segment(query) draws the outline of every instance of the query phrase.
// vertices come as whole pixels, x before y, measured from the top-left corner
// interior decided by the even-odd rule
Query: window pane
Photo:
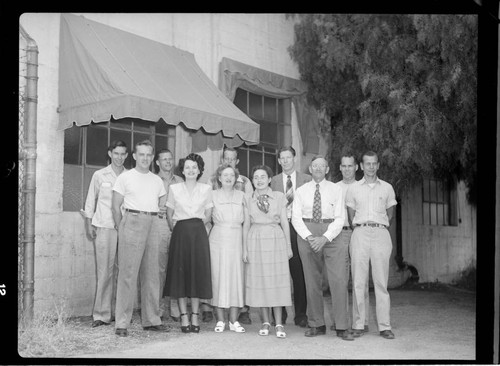
[[[83,208],[82,191],[82,167],[72,165],[64,164],[63,181],[63,211],[78,211]]]
[[[152,122],[143,121],[139,120],[134,120],[133,127],[134,131],[137,131],[150,132],[151,128]]]
[[[424,179],[423,182],[423,201],[429,202],[430,201],[429,194],[429,179]]]
[[[432,202],[436,202],[437,198],[437,192],[436,181],[431,179],[430,182],[430,197],[429,201]]]
[[[433,203],[431,203],[430,206],[430,221],[431,225],[437,225],[437,204]]]
[[[276,99],[274,98],[264,97],[264,118],[266,121],[277,122],[277,114]]]
[[[109,129],[90,125],[87,130],[86,164],[91,165],[104,166],[108,165],[108,157],[107,153],[108,143],[108,130]]]
[[[249,162],[250,172],[254,166],[263,164],[262,153],[254,151],[249,151]],[[252,179],[251,177],[248,178]]]
[[[121,118],[123,119],[111,120],[110,123],[111,121],[110,125],[111,127],[122,128],[130,130],[132,125],[132,119],[130,118]]]
[[[448,204],[444,204],[443,206],[444,212],[444,225],[448,226],[449,224],[450,226],[450,222],[449,218],[450,214],[449,210],[449,206]]]
[[[443,209],[444,211],[444,205],[440,204],[438,204],[437,207],[437,221],[438,225],[444,225],[444,214]]]
[[[169,125],[166,123],[162,121],[158,121],[155,125],[155,130],[156,134],[161,134],[168,135],[169,133],[172,134],[172,131],[170,130],[175,130],[175,126]]]
[[[240,174],[241,174],[247,177],[249,176],[249,170],[247,161],[248,157],[248,151],[244,149],[239,149],[238,152],[238,156],[239,162],[237,167]]]
[[[246,114],[247,114],[247,94],[249,93],[242,89],[238,88],[236,91],[235,97],[233,103],[241,110]]]
[[[249,116],[254,117],[252,118],[262,119],[263,117],[262,102],[262,96],[251,93],[249,93]]]
[[[127,145],[127,149],[128,155],[124,163],[124,167],[128,169],[132,168],[132,164],[133,158],[132,156],[133,148],[131,140],[131,132],[129,131],[120,130],[116,129],[110,129],[110,141],[112,142],[116,140],[120,140],[125,142]]]
[[[285,112],[284,107],[285,109],[285,104],[284,99],[278,99],[278,103],[277,112],[278,116],[277,117],[278,122],[285,122]]]
[[[274,145],[278,145],[278,125],[274,123],[260,122],[259,121],[260,129],[260,137],[261,143],[269,143]]]
[[[443,202],[443,183],[440,179],[438,182],[437,180],[437,202]]]
[[[135,132],[133,134],[133,143],[135,147],[135,144],[141,142],[145,140],[148,140],[153,143],[152,139],[150,134],[147,134]]]
[[[423,203],[423,224],[425,225],[429,225],[430,223],[430,204],[428,203]]]
[[[264,157],[265,161],[265,165],[269,166],[273,172],[273,174],[276,174],[277,170],[277,165],[276,156],[274,155],[265,154]]]
[[[64,141],[64,164],[82,165],[82,149],[83,133],[83,128],[75,125],[70,128],[65,130]]]

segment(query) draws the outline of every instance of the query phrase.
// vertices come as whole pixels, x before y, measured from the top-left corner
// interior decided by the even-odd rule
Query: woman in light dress
[[[292,306],[291,291],[291,284],[288,260],[292,257],[292,253],[286,207],[287,200],[282,192],[272,191],[269,186],[272,176],[272,171],[266,164],[253,167],[251,177],[255,190],[253,194],[246,199],[250,218],[250,228],[243,249],[243,260],[246,264],[245,303],[251,307],[260,307],[262,326],[258,334],[265,336],[269,334],[269,308],[273,308],[276,324],[275,329],[277,338],[285,338],[286,334],[282,322],[282,306]]]
[[[167,201],[167,220],[172,232],[167,269],[164,296],[169,296],[178,299],[181,318],[181,331],[185,333],[199,333],[199,311],[200,299],[212,299],[212,293],[210,253],[207,231],[205,225],[211,220],[212,206],[212,189],[210,185],[197,182],[204,170],[204,162],[202,157],[196,154],[190,154],[179,162],[179,168],[185,181],[170,186]],[[191,298],[191,318],[187,312],[187,297]]]
[[[224,332],[226,325],[225,311],[229,308],[229,329],[238,333],[246,332],[237,320],[239,309],[244,306],[244,277],[242,255],[243,249],[244,232],[248,232],[249,226],[248,210],[246,209],[243,192],[234,188],[239,172],[229,164],[223,164],[216,170],[218,189],[212,192],[213,207],[212,216],[213,226],[209,236],[212,277],[212,304],[216,309],[217,322],[215,328],[215,332]]]

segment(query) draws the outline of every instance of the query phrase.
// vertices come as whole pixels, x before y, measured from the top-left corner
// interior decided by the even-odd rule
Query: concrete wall
[[[466,198],[466,187],[462,181],[457,186],[459,221],[458,226],[434,226],[422,224],[422,197],[421,188],[416,188],[402,200],[402,254],[406,262],[415,266],[419,272],[420,282],[432,282],[437,281],[445,283],[451,283],[456,279],[460,272],[472,264],[476,265],[476,209],[468,204]]]
[[[20,16],[20,23],[38,45],[39,50],[37,172],[37,180],[35,256],[35,312],[53,309],[55,305],[65,302],[73,315],[90,315],[95,291],[95,266],[93,244],[85,237],[83,220],[78,212],[62,212],[64,131],[56,131],[58,120],[58,74],[60,13],[27,13]],[[282,14],[82,14],[89,19],[192,52],[201,68],[217,86],[218,66],[223,56],[292,78],[299,78],[297,69],[288,55],[287,47],[293,43],[293,23]],[[217,166],[220,153],[207,151],[204,155],[207,171]]]

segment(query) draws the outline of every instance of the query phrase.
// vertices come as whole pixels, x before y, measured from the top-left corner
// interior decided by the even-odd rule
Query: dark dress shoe
[[[143,327],[143,330],[150,331],[165,332],[169,332],[171,329],[171,327],[166,325],[160,324],[159,325],[149,326]]]
[[[239,314],[238,321],[239,323],[248,325],[252,323],[250,318],[249,313],[248,311],[244,311],[246,312],[242,312]]]
[[[363,329],[352,329],[351,335],[352,333],[353,337],[357,338],[362,336],[365,332]]]
[[[202,314],[202,322],[211,322],[213,319],[213,312],[211,311],[203,311]]]
[[[323,326],[317,327],[311,327],[305,332],[305,336],[308,337],[314,337],[320,335],[325,335],[326,333],[326,327],[324,324]]]
[[[295,325],[303,328],[307,327],[307,319],[305,318],[299,318],[301,319],[296,319],[295,321]]]
[[[339,337],[343,339],[344,340],[351,341],[355,340],[354,339],[353,335],[348,331],[350,330],[336,330],[337,337]]]
[[[128,336],[128,332],[127,329],[123,328],[117,328],[115,331],[115,333],[117,336],[124,337]]]
[[[95,320],[94,322],[93,320],[91,327],[93,328],[98,327],[104,325],[108,325],[111,323],[107,323],[103,321],[99,320]]]
[[[387,339],[394,339],[395,337],[394,333],[390,330],[383,330],[385,331],[380,331],[380,336]]]

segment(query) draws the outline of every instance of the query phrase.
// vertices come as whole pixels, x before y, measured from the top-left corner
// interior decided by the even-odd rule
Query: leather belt
[[[321,219],[317,220],[310,218],[303,218],[301,219],[305,222],[320,223],[330,223],[334,221],[333,219]]]
[[[131,213],[142,214],[154,216],[157,216],[158,214],[158,212],[151,212],[136,210],[130,209],[126,209],[124,210]]]
[[[349,226],[343,226],[343,230],[351,230],[351,227]]]
[[[366,223],[362,224],[355,225],[357,226],[361,226],[378,227],[387,228],[387,226],[382,224],[374,223]]]

